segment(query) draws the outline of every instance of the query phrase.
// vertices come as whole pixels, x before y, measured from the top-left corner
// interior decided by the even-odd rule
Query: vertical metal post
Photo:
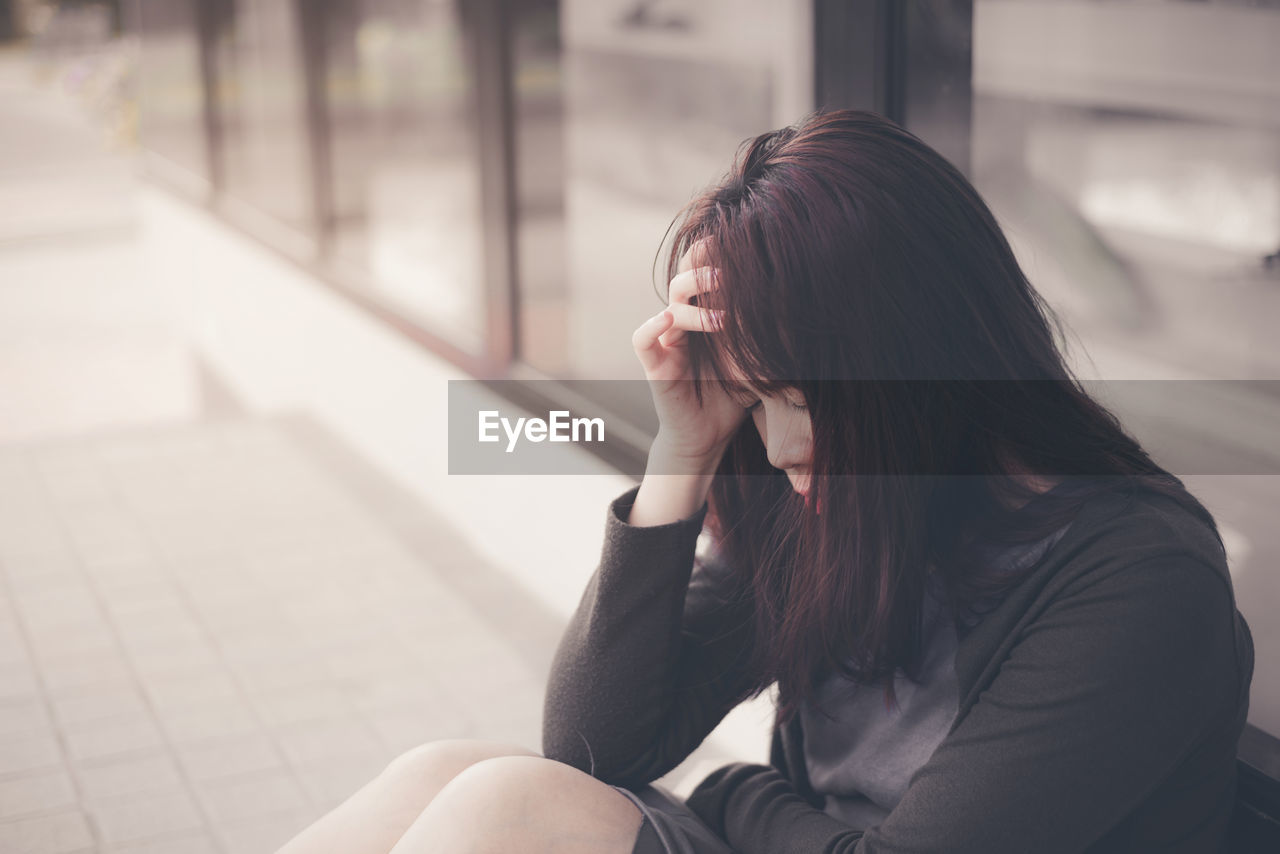
[[[884,0],[874,4],[874,28],[876,42],[873,53],[877,111],[901,125],[906,126],[907,75],[909,70],[906,62],[909,33],[906,26],[907,8],[919,5],[911,0],[905,3]]]
[[[475,84],[478,136],[486,308],[486,357],[498,374],[504,372],[519,351],[516,280],[516,172],[514,146],[515,123],[512,72],[511,18],[507,0],[464,0],[471,14],[463,18],[470,42]]]
[[[939,151],[964,173],[969,174],[971,162],[972,110],[973,106],[972,55],[973,0],[931,0],[902,4],[903,55],[901,63],[905,85],[902,95],[902,123]]]
[[[334,194],[331,126],[327,87],[329,30],[326,24],[331,0],[295,0],[294,6],[302,50],[305,114],[305,126],[307,131],[310,187],[311,217],[318,256],[326,256],[332,248],[336,223]]]
[[[969,169],[972,98],[972,0],[815,0],[815,103],[821,107],[872,110],[891,119],[922,137],[964,172]]]
[[[201,115],[205,144],[206,173],[208,177],[208,189],[210,202],[226,191],[225,157],[222,108],[219,96],[219,63],[218,48],[220,38],[225,29],[231,25],[233,12],[230,6],[231,0],[192,0],[195,10],[202,98]]]
[[[814,33],[815,106],[836,109],[844,108],[876,110],[878,76],[875,70],[875,55],[877,40],[875,25],[876,3],[865,0],[846,2],[839,0],[815,0],[813,11]]]

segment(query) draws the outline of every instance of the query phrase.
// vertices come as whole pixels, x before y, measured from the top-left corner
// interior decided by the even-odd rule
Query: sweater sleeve
[[[1241,679],[1235,649],[1235,610],[1230,590],[1213,569],[1189,557],[1149,559],[1063,593],[1028,625],[1005,656],[993,681],[917,774],[899,803],[882,824],[862,832],[806,804],[773,767],[736,763],[715,771],[691,794],[687,805],[742,854],[900,854],[937,851],[1000,854],[1075,852],[1086,850],[1147,798],[1195,750],[1228,732],[1240,713]],[[1218,746],[1234,758],[1234,744]]]
[[[731,594],[731,570],[714,554],[695,553],[707,509],[705,502],[692,516],[665,525],[638,527],[626,523],[638,490],[636,485],[613,501],[608,509],[601,561],[588,583],[553,658],[544,703],[542,754],[577,768],[611,784],[632,788],[643,786],[676,767],[749,692],[747,669],[752,614],[742,599]]]

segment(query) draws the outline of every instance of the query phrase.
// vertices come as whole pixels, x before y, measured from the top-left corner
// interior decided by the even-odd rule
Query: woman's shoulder
[[[1103,493],[1086,501],[1060,544],[1066,552],[1061,570],[1094,576],[1122,571],[1128,566],[1161,562],[1195,563],[1230,586],[1230,578],[1226,554],[1211,515],[1189,491],[1176,498],[1163,492],[1139,486],[1128,490]]]
[[[1248,632],[1238,608],[1224,548],[1216,532],[1212,516],[1201,515],[1195,504],[1144,489],[1124,494],[1102,495],[1088,501],[1057,548],[1058,560],[1049,560],[1034,591],[1023,601],[1033,624],[1050,624],[1088,635],[1105,629],[1151,647],[1154,655],[1176,648],[1185,641],[1218,651],[1205,657],[1219,666],[1233,657],[1243,674],[1251,670],[1252,650]]]
[[[1252,646],[1244,620],[1237,608],[1225,554],[1210,516],[1205,517],[1194,506],[1157,491],[1138,489],[1095,494],[1086,500],[1063,537],[1034,571],[1012,591],[991,618],[991,630],[974,635],[974,644],[988,644],[971,655],[977,661],[984,661],[1009,637],[1038,639],[1036,648],[1048,656],[1064,656],[1083,673],[1109,673],[1121,681],[1173,657],[1185,668],[1183,674],[1247,685],[1252,666]]]

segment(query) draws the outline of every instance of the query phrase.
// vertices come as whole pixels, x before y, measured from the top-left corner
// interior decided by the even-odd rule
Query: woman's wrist
[[[646,474],[681,475],[713,475],[718,467],[726,446],[702,452],[692,452],[681,449],[677,443],[669,440],[660,430],[650,448],[647,463]]]
[[[650,450],[644,477],[630,512],[628,524],[639,527],[662,525],[689,518],[698,512],[704,504],[719,461],[719,455],[713,458],[707,455],[685,455],[673,449],[660,439],[656,439]]]

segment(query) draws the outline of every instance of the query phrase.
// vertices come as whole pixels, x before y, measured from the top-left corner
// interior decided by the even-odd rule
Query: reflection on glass
[[[140,36],[139,69],[134,78],[138,87],[137,102],[140,106],[140,136],[146,148],[198,176],[209,179],[202,110],[203,98],[194,0],[147,0],[137,6],[137,25]]]
[[[336,248],[339,256],[367,271],[378,295],[429,328],[474,352],[481,350],[484,324],[479,171],[474,88],[467,48],[471,38],[465,3],[422,0],[346,0],[329,4],[327,15],[329,71],[326,83],[332,131]]]
[[[974,180],[1006,226],[1036,285],[1065,312],[1091,348],[1112,345],[1186,375],[1244,378],[1280,377],[1280,349],[1274,345],[1274,326],[1280,315],[1280,292],[1263,259],[1280,248],[1280,30],[1280,11],[1239,5],[1162,2],[1028,4],[1006,0],[978,0],[974,12]]]
[[[222,124],[227,190],[234,196],[297,231],[309,233],[314,227],[310,190],[300,32],[295,12],[296,4],[265,0],[236,0],[233,19],[216,34],[220,78],[218,92]]]
[[[720,177],[738,145],[749,136],[798,119],[811,108],[812,54],[808,2],[771,2],[603,0],[521,0],[515,4],[513,72],[516,92],[521,357],[548,375],[589,379],[642,377],[629,343],[633,329],[663,306],[655,289],[654,254],[673,217],[698,190]],[[640,413],[648,401],[622,401],[619,411]]]

